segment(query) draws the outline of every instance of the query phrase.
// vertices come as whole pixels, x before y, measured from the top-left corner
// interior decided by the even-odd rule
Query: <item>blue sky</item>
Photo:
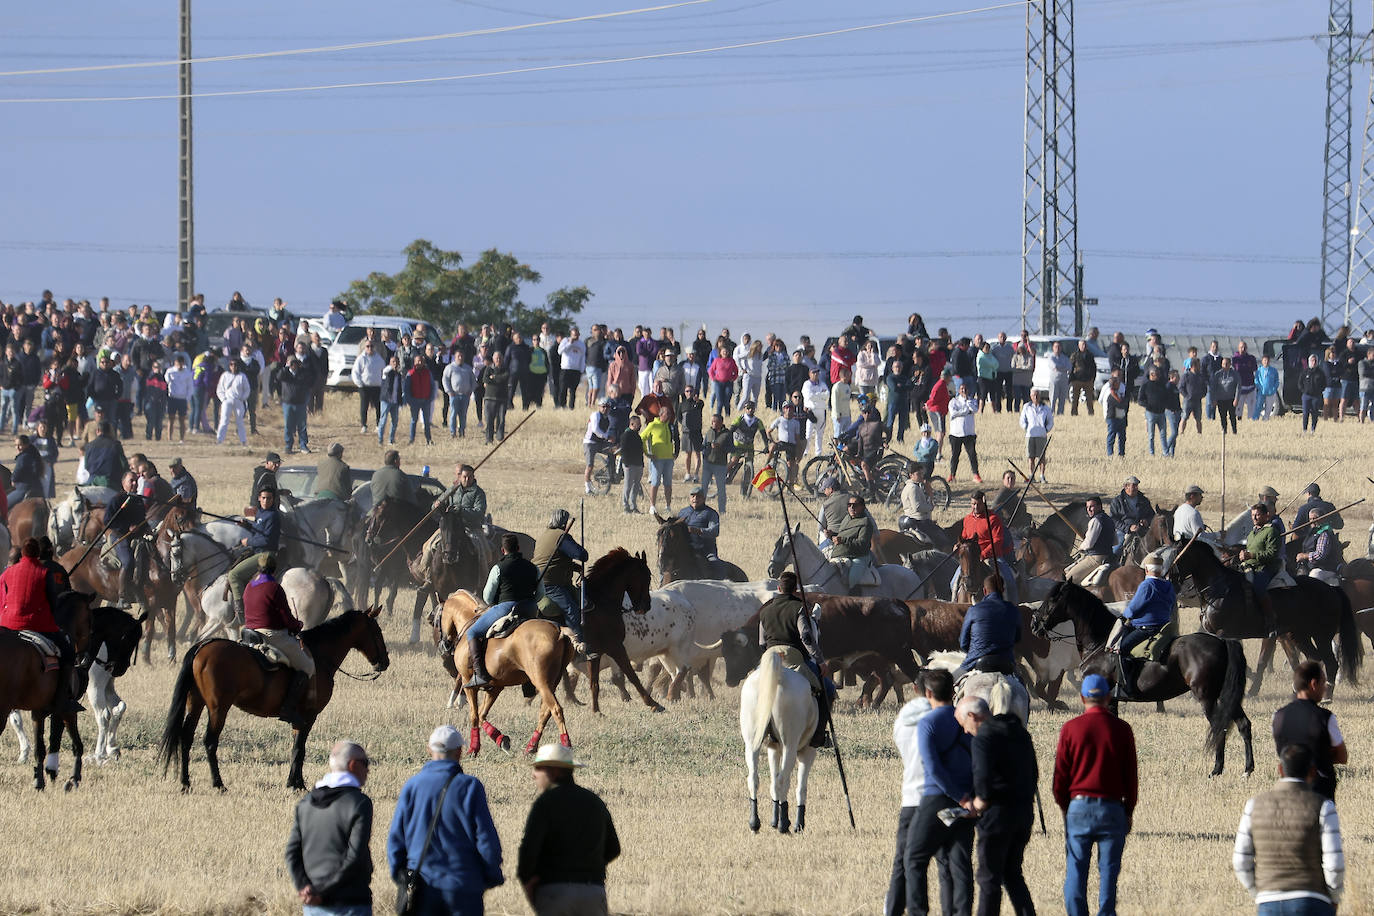
[[[1016,7],[866,31],[680,57],[405,86],[205,98],[196,102],[197,287],[216,305],[238,288],[256,305],[279,295],[304,311],[316,311],[357,276],[400,267],[399,249],[417,236],[470,255],[493,245],[516,253],[545,275],[544,289],[586,283],[594,292],[589,319],[819,331],[840,326],[856,311],[885,331],[919,310],[932,325],[1019,327],[1025,10]],[[1095,321],[1105,328],[1286,329],[1293,317],[1317,313],[1325,89],[1324,4],[1252,0],[1079,0],[1076,7],[1080,233]],[[4,104],[5,229],[0,231],[0,299],[36,298],[39,291],[170,307],[176,295],[177,102],[167,100]],[[196,93],[451,76],[706,48],[844,28],[975,6],[874,0],[712,0],[658,12],[417,44],[196,65]],[[646,6],[645,0],[417,0],[404,4],[250,1],[195,9],[194,54],[204,57],[503,27]],[[8,4],[0,14],[4,71],[176,59],[176,3]],[[0,78],[2,99],[175,95],[175,66]],[[1356,99],[1368,90],[1368,72],[1356,72]]]

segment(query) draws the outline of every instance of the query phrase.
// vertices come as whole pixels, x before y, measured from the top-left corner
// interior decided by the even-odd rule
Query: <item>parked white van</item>
[[[426,340],[440,347],[446,346],[430,323],[406,317],[373,315],[361,315],[355,317],[342,329],[329,347],[329,368],[326,387],[336,389],[351,389],[355,387],[351,377],[351,370],[358,351],[358,346],[365,339],[367,328],[392,329],[399,336],[410,336],[418,325],[424,325]]]

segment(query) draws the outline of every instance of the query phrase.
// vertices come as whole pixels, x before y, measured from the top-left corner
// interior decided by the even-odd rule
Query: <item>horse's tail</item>
[[[1227,664],[1223,678],[1221,690],[1209,721],[1208,748],[1214,752],[1224,745],[1232,723],[1244,717],[1242,705],[1247,683],[1247,662],[1241,641],[1234,639],[1222,639],[1227,655]]]
[[[1340,658],[1340,671],[1342,681],[1358,685],[1358,674],[1364,658],[1364,647],[1349,597],[1343,589],[1337,589],[1340,599],[1340,607],[1338,623],[1338,631],[1341,643]]]
[[[1004,677],[997,679],[989,691],[987,702],[991,715],[1001,715],[1012,711],[1012,704],[1014,697],[1009,678]]]
[[[781,684],[782,662],[777,653],[765,652],[756,671],[755,694],[754,708],[752,712],[748,751],[751,755],[757,753],[763,742]]]
[[[162,764],[164,777],[177,756],[186,713],[187,700],[194,685],[193,662],[200,648],[204,645],[203,641],[195,644],[185,653],[180,671],[174,686],[173,693],[163,733],[158,751],[158,760]]]

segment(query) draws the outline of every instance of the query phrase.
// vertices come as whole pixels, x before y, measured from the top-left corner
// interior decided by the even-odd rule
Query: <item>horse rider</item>
[[[1173,620],[1177,605],[1176,591],[1173,585],[1164,575],[1163,560],[1151,554],[1144,563],[1145,578],[1137,589],[1108,637],[1106,651],[1129,655],[1134,647],[1158,633]]]
[[[1113,565],[1115,558],[1116,529],[1110,516],[1103,510],[1100,497],[1093,495],[1085,501],[1085,510],[1088,516],[1088,523],[1077,549],[1079,556],[1065,571],[1065,579],[1079,585],[1095,570],[1104,564]]]
[[[142,466],[139,485],[140,495],[144,497],[147,506],[150,525],[155,525],[163,519],[174,503],[176,492],[168,481],[160,475],[155,464],[145,459]]]
[[[1013,604],[1017,603],[1017,591],[1015,574],[1011,565],[1013,550],[1010,539],[1000,517],[988,509],[984,491],[976,490],[970,495],[970,513],[963,519],[960,540],[975,540],[978,545],[981,559],[990,563],[994,562],[1001,575],[1005,595]],[[956,593],[962,576],[962,568],[955,572],[951,584],[951,594]]]
[[[16,452],[11,475],[12,488],[7,495],[8,505],[12,506],[29,497],[43,497],[45,489],[46,475],[43,461],[28,435],[18,435],[15,440]]]
[[[569,534],[573,520],[567,509],[559,508],[553,511],[549,526],[536,537],[532,562],[540,571],[546,596],[562,610],[566,626],[572,631],[574,648],[584,656],[588,654],[582,625],[582,604],[580,594],[574,585],[575,564],[581,564],[583,569],[589,557],[588,552]]]
[[[268,452],[261,463],[253,469],[252,488],[251,486],[249,505],[257,506],[257,497],[264,488],[277,492],[276,472],[281,468],[281,456],[275,452]]]
[[[253,558],[257,572],[243,592],[244,628],[260,635],[265,643],[279,652],[293,675],[284,693],[278,717],[298,728],[304,725],[299,714],[300,701],[304,698],[316,669],[313,658],[297,637],[304,625],[294,616],[284,591],[275,576],[277,565],[275,556],[270,553],[262,553]]]
[[[1184,490],[1183,502],[1174,509],[1172,535],[1175,541],[1186,543],[1194,537],[1202,535],[1206,528],[1199,507],[1204,498],[1204,492],[1200,486],[1192,484]]]
[[[824,531],[831,544],[829,561],[844,571],[849,593],[853,594],[857,583],[861,581],[873,564],[872,542],[878,531],[876,522],[866,509],[865,500],[860,495],[850,495],[846,503],[846,516],[833,527]]]
[[[0,574],[0,628],[16,631],[31,631],[48,637],[58,648],[60,669],[53,705],[54,710],[81,712],[78,699],[85,685],[78,685],[74,649],[67,634],[57,624],[53,613],[59,593],[66,590],[41,564],[39,542],[34,538],[27,538],[22,546],[20,560]]]
[[[106,507],[106,522],[108,535],[113,541],[113,550],[119,562],[119,601],[124,607],[132,606],[136,597],[136,567],[132,541],[147,531],[147,519],[145,501],[137,492],[137,476],[133,470],[125,471],[121,484],[122,488]]]
[[[1126,477],[1122,491],[1111,501],[1111,516],[1120,535],[1121,545],[1120,555],[1124,558],[1128,556],[1136,539],[1144,536],[1154,515],[1154,510],[1150,501],[1139,489],[1139,479],[1133,475]]]
[[[1283,568],[1283,557],[1279,535],[1270,522],[1270,511],[1267,503],[1257,503],[1252,506],[1251,516],[1254,527],[1247,537],[1245,546],[1238,554],[1242,569],[1246,570],[1254,592],[1256,601],[1264,616],[1265,629],[1271,639],[1277,637],[1277,622],[1268,591],[1268,585]]]
[[[785,667],[802,675],[810,686],[818,707],[818,723],[811,740],[811,747],[824,747],[826,726],[829,720],[830,696],[821,678],[821,652],[818,620],[808,610],[798,589],[798,578],[791,570],[780,573],[776,594],[759,609],[759,639],[764,655],[776,654]]]
[[[1278,513],[1277,501],[1279,494],[1272,486],[1264,486],[1259,491],[1257,501],[1266,503],[1270,508],[1271,522],[1282,537],[1285,531],[1285,525]]]
[[[128,461],[121,443],[114,436],[114,426],[108,421],[102,421],[99,426],[99,434],[86,445],[82,451],[90,486],[117,488],[128,466]]]
[[[931,488],[925,466],[912,460],[907,466],[908,478],[901,491],[901,513],[898,519],[898,528],[901,532],[914,534],[919,539],[930,542],[939,530],[932,520],[933,505]]]
[[[1022,635],[1021,613],[1018,607],[1004,599],[1002,576],[995,570],[982,582],[984,597],[969,608],[964,617],[959,638],[959,648],[966,653],[964,660],[954,673],[955,682],[973,670],[1013,675],[1015,670],[1014,650]]]
[[[1012,470],[1006,470],[1002,477],[1002,483],[994,498],[991,509],[1001,517],[1005,525],[1009,528],[1013,523],[1013,515],[1021,514],[1020,488],[1017,484],[1016,472]]]
[[[418,501],[413,483],[401,469],[399,451],[390,448],[383,456],[383,466],[374,472],[369,485],[372,504],[374,509],[388,500],[398,503],[403,511],[399,514],[393,513],[393,517],[401,521],[403,530],[409,526],[404,523],[407,513],[418,513]]]
[[[825,475],[818,484],[818,491],[822,494],[823,501],[818,516],[818,528],[817,541],[822,550],[828,554],[831,545],[827,533],[828,529],[838,527],[847,516],[846,507],[851,495],[843,488],[838,478],[833,475]]]
[[[678,512],[677,517],[686,522],[689,542],[694,551],[706,558],[708,566],[713,566],[719,562],[717,554],[717,540],[720,530],[720,518],[716,510],[706,504],[704,486],[696,485],[690,490],[688,504]]]
[[[1316,533],[1311,550],[1297,553],[1295,559],[1300,568],[1308,575],[1335,587],[1340,587],[1341,581],[1339,571],[1344,563],[1343,550],[1338,536],[1329,524],[1324,520],[1315,525]]]
[[[1304,492],[1309,497],[1296,512],[1292,527],[1295,529],[1311,520],[1326,516],[1325,523],[1335,530],[1343,529],[1343,520],[1332,503],[1322,498],[1318,483],[1311,483]],[[1318,523],[1307,526],[1301,537],[1304,550],[1311,551],[1316,539],[1315,528]],[[1296,532],[1292,537],[1297,538]]]
[[[269,554],[274,558],[280,547],[282,520],[276,501],[277,495],[275,490],[264,487],[257,495],[257,510],[251,524],[241,523],[250,528],[249,534],[240,540],[240,546],[248,549],[248,554],[229,570],[228,579],[233,596],[235,613],[242,619],[245,588],[258,571],[260,558]]]
[[[314,495],[318,498],[331,498],[347,503],[352,498],[352,480],[350,467],[342,459],[344,452],[343,444],[336,441],[329,446],[326,453],[317,466]]]
[[[196,480],[185,468],[181,457],[174,457],[171,461],[169,466],[172,472],[172,476],[169,482],[176,495],[180,498],[182,505],[186,506],[193,510],[198,509],[198,486]]]
[[[485,652],[488,632],[493,625],[513,609],[527,617],[533,615],[536,601],[545,594],[539,571],[535,564],[521,555],[518,538],[512,532],[502,535],[501,547],[503,556],[492,568],[483,591],[483,600],[490,606],[471,623],[466,633],[474,674],[464,687],[477,688],[490,684],[490,676],[485,665]]]
[[[487,497],[483,488],[476,482],[474,466],[464,463],[456,467],[453,489],[448,498],[447,512],[454,513],[472,544],[475,557],[482,558],[487,556],[491,546],[487,540],[490,534],[490,520],[487,507]]]

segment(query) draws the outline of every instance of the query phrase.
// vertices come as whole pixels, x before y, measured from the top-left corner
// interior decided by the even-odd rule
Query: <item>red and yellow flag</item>
[[[777,479],[777,474],[771,466],[766,465],[757,472],[752,481],[752,484],[755,489],[761,492]]]

